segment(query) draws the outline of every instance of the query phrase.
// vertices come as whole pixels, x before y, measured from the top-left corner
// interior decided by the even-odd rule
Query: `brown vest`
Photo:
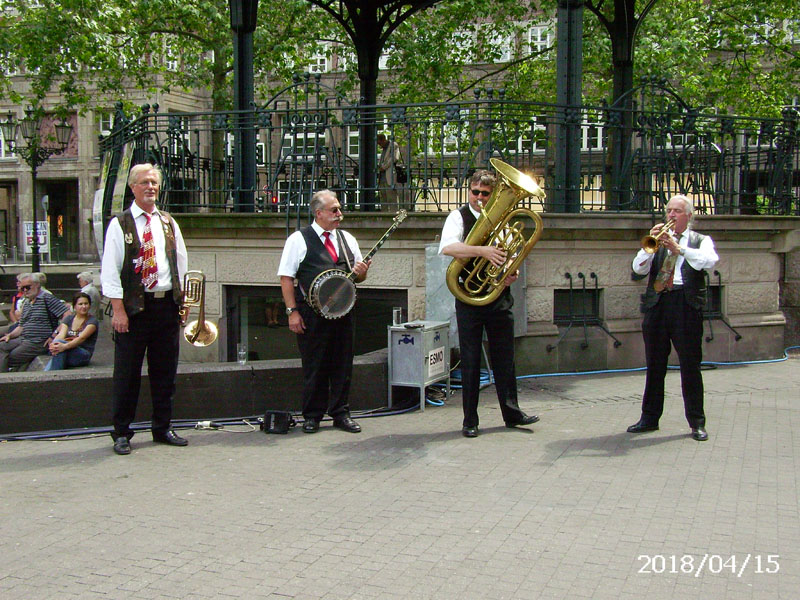
[[[144,310],[144,287],[142,283],[141,273],[136,273],[134,269],[134,262],[139,254],[141,245],[136,227],[135,220],[129,208],[117,217],[122,228],[125,245],[125,253],[120,277],[123,290],[123,303],[128,317],[132,316]],[[182,295],[178,273],[176,244],[172,217],[167,212],[160,212],[161,217],[166,217],[167,223],[161,218],[156,219],[163,227],[165,242],[165,250],[170,268],[172,283],[172,294],[176,305],[180,306],[182,299]],[[151,228],[153,224],[151,219]]]

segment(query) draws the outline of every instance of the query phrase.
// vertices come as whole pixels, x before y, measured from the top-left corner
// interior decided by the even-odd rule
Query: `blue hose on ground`
[[[110,434],[113,428],[109,426],[103,427],[68,429],[0,435],[0,441],[52,440],[60,438],[89,437]],[[645,371],[646,367],[623,369],[612,369],[578,372],[569,372],[534,374],[518,376],[518,380],[533,378],[594,375]],[[791,346],[784,349],[784,354],[782,358],[749,361],[737,361],[725,362],[703,361],[700,365],[719,366],[732,366],[776,363],[788,360],[790,350],[799,350],[800,346]],[[416,410],[419,406],[415,404],[409,407],[393,410],[379,410],[353,414],[358,418],[370,418],[402,414]],[[237,418],[220,418],[211,420],[216,426],[235,425],[252,420],[258,422],[261,416],[252,416]],[[201,419],[182,419],[171,421],[174,429],[193,429]],[[452,379],[461,382],[461,369],[452,369],[451,374],[451,389],[461,389],[461,385],[452,383]],[[133,431],[146,431],[150,429],[149,422],[131,424]],[[491,382],[491,373],[481,368],[480,385]],[[436,406],[444,406],[444,400],[430,399],[426,396],[426,403]],[[441,384],[434,384],[429,387],[438,389],[445,386]],[[668,367],[673,370],[680,367]]]

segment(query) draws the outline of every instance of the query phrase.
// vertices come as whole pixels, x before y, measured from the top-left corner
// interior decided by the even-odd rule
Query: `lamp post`
[[[73,126],[62,118],[61,122],[55,125],[56,137],[58,147],[44,146],[40,135],[42,117],[39,111],[30,107],[25,111],[26,116],[17,123],[13,113],[9,111],[6,120],[0,123],[3,135],[9,147],[28,164],[31,169],[31,175],[32,219],[32,272],[40,272],[40,250],[37,227],[36,192],[36,177],[38,168],[50,157],[65,151],[72,133]],[[24,146],[16,144],[17,134],[20,130],[26,143]]]

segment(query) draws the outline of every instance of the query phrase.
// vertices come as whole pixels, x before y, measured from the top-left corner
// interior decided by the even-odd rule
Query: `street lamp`
[[[9,110],[6,121],[0,122],[0,128],[9,147],[31,167],[32,204],[33,216],[32,233],[32,272],[38,272],[40,268],[40,250],[37,227],[36,208],[36,181],[37,169],[49,158],[53,155],[60,154],[65,151],[71,137],[73,126],[62,118],[60,123],[55,125],[57,147],[43,146],[40,131],[42,118],[39,112],[30,107],[25,110],[26,116],[17,123],[13,113]],[[21,146],[16,144],[17,132],[20,131],[27,145]]]

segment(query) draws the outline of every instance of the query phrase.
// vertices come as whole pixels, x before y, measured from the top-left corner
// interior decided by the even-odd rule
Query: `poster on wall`
[[[126,144],[122,150],[120,164],[118,170],[112,197],[111,215],[115,215],[120,214],[125,209],[124,205],[125,193],[127,185],[127,179],[131,164],[133,153],[133,144]]]
[[[39,250],[41,254],[49,253],[49,221],[37,221],[36,230],[38,240]],[[24,221],[25,249],[26,254],[32,253],[33,239],[33,221]]]

